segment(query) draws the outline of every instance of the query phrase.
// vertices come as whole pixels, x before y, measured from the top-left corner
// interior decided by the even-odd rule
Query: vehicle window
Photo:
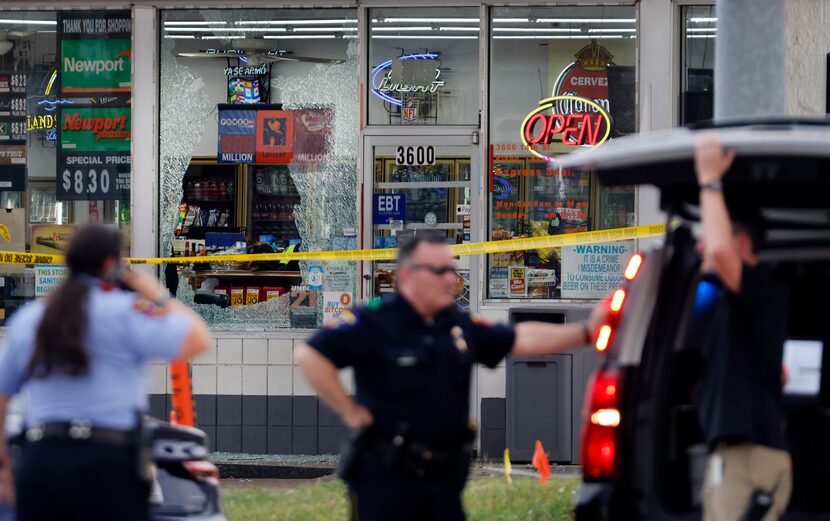
[[[175,515],[201,513],[208,509],[208,497],[202,485],[191,479],[178,476],[164,468],[159,468],[157,479],[162,492],[162,503],[155,508],[154,512]]]

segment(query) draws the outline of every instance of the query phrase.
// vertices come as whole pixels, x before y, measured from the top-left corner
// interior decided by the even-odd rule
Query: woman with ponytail
[[[117,229],[103,226],[89,226],[76,232],[65,253],[69,274],[65,282],[49,296],[25,306],[12,317],[0,353],[0,499],[17,503],[17,520],[147,520],[149,484],[138,476],[139,418],[146,411],[150,360],[190,358],[207,349],[212,341],[205,323],[187,307],[170,297],[158,280],[146,274],[122,269],[120,234]],[[21,457],[12,476],[3,427],[8,401],[25,386],[28,395],[25,440]]]

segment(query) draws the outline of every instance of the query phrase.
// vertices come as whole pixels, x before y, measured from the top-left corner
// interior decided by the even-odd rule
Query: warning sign
[[[634,240],[628,240],[598,244],[587,244],[563,247],[561,298],[584,299],[597,299],[602,298],[623,284],[623,273],[634,249]]]

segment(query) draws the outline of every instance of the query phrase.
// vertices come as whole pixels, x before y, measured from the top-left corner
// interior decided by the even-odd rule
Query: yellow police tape
[[[450,245],[454,255],[472,255],[541,249],[645,238],[663,235],[667,226],[663,224],[657,224],[577,233]],[[173,264],[239,262],[258,261],[286,261],[290,260],[319,261],[371,261],[394,260],[398,251],[394,247],[383,249],[326,251],[322,252],[299,252],[264,254],[242,254],[202,256],[149,258],[131,258],[125,259],[131,264]],[[0,251],[0,264],[64,264],[64,258],[60,255]]]

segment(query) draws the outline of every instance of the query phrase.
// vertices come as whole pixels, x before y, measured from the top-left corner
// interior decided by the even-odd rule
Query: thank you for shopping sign
[[[59,139],[59,158],[57,166],[57,199],[62,200],[123,200],[129,198],[131,163],[130,145],[131,135],[131,107],[97,106],[79,106],[60,107],[58,119]]]
[[[59,15],[58,28],[60,44],[60,56],[59,65],[60,91],[63,96],[110,96],[120,94],[129,94],[131,90],[132,58],[131,41],[131,12],[127,11],[61,11]]]

